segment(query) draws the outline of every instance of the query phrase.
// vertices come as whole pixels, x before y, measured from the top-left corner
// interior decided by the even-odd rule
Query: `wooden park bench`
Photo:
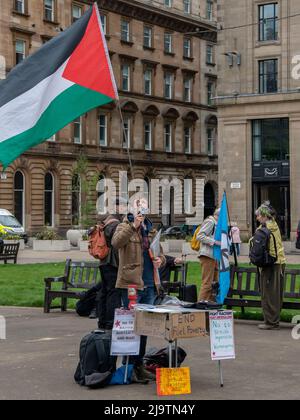
[[[224,303],[228,309],[232,309],[232,307],[241,307],[244,313],[246,307],[254,308],[261,307],[261,297],[260,293],[258,272],[256,267],[239,267],[231,266],[231,286],[227,297]],[[295,309],[300,310],[300,269],[292,269],[286,268],[285,272],[284,287],[284,296],[283,309]]]
[[[4,264],[7,264],[7,261],[12,260],[14,261],[14,264],[16,264],[20,245],[20,243],[12,244],[5,244],[5,243],[2,245],[0,245],[0,261],[4,261]]]
[[[178,298],[180,293],[180,289],[184,283],[185,285],[186,283],[188,269],[188,265],[187,263],[183,263],[170,268],[170,280],[169,282],[165,281],[162,282],[162,285],[168,295],[173,294],[178,294]]]
[[[64,275],[60,277],[50,277],[44,279],[45,283],[44,313],[49,313],[51,309],[56,309],[60,308],[62,312],[67,310],[67,299],[79,299],[79,293],[82,289],[89,290],[101,281],[101,276],[99,268],[101,262],[75,262],[69,259],[66,262]],[[51,306],[52,302],[55,298],[61,298],[61,306]],[[61,288],[52,290],[52,284],[61,283]]]
[[[187,284],[188,265],[187,261],[183,263],[175,266],[171,268],[171,272],[170,281],[162,281],[162,286],[167,295],[175,295],[179,299],[184,301],[186,299],[184,286]]]

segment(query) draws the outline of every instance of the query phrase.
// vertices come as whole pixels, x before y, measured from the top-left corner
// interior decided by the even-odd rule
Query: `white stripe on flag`
[[[74,83],[63,78],[62,79],[62,74],[68,61],[68,59],[56,72],[42,81],[33,88],[4,105],[0,110],[1,131],[0,132],[0,143],[8,139],[18,135],[34,127],[39,119],[55,98],[67,89],[74,85]]]

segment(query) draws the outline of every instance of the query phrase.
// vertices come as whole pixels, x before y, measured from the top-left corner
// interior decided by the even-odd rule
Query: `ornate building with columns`
[[[239,224],[245,238],[251,235],[256,226],[255,210],[264,200],[269,200],[278,213],[277,217],[284,239],[294,241],[300,216],[300,195],[299,191],[300,173],[300,95],[299,91],[300,67],[299,45],[300,37],[300,2],[295,0],[260,1],[252,0],[220,0],[218,18],[221,29],[218,35],[218,97],[217,101],[219,124],[219,191],[227,190],[231,215]]]
[[[134,177],[146,180],[168,178],[191,179],[202,178],[205,182],[205,212],[210,214],[217,203],[217,152],[217,115],[213,100],[217,81],[216,64],[216,2],[201,0],[186,1],[98,0],[100,12],[120,97],[120,103],[91,111],[75,121],[44,143],[26,152],[7,169],[7,178],[0,180],[0,206],[13,212],[31,234],[37,232],[47,224],[62,232],[79,223],[81,202],[85,199],[81,190],[82,177],[88,179],[96,175],[99,179],[108,178],[118,181],[120,171],[129,171],[128,149],[130,154],[134,170]],[[87,1],[55,0],[3,0],[0,11],[0,77],[4,77],[13,67],[79,18],[93,2]],[[155,222],[170,225],[184,222],[184,215],[176,215],[172,212],[165,220],[154,217]],[[78,158],[83,156],[87,159],[85,174],[77,175]],[[126,136],[121,128],[119,106],[122,112]]]

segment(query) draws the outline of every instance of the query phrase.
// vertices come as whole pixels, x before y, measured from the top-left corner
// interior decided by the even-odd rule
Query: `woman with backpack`
[[[260,225],[255,235],[261,230],[269,234],[268,247],[268,256],[269,261],[264,267],[262,264],[258,265],[260,272],[260,283],[262,306],[264,317],[264,324],[259,325],[259,329],[266,330],[278,330],[280,327],[280,315],[283,301],[284,285],[284,275],[286,260],[281,234],[278,226],[274,218],[274,210],[269,206],[263,204],[255,213],[258,221]]]

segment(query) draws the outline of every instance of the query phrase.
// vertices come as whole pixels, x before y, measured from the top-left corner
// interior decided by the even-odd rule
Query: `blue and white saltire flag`
[[[229,222],[227,202],[226,192],[224,192],[219,218],[215,233],[215,240],[221,242],[221,246],[214,246],[214,257],[219,263],[219,280],[220,286],[219,293],[217,297],[217,303],[222,304],[227,296],[230,288],[230,269],[229,254],[230,244],[228,232],[229,226]]]

